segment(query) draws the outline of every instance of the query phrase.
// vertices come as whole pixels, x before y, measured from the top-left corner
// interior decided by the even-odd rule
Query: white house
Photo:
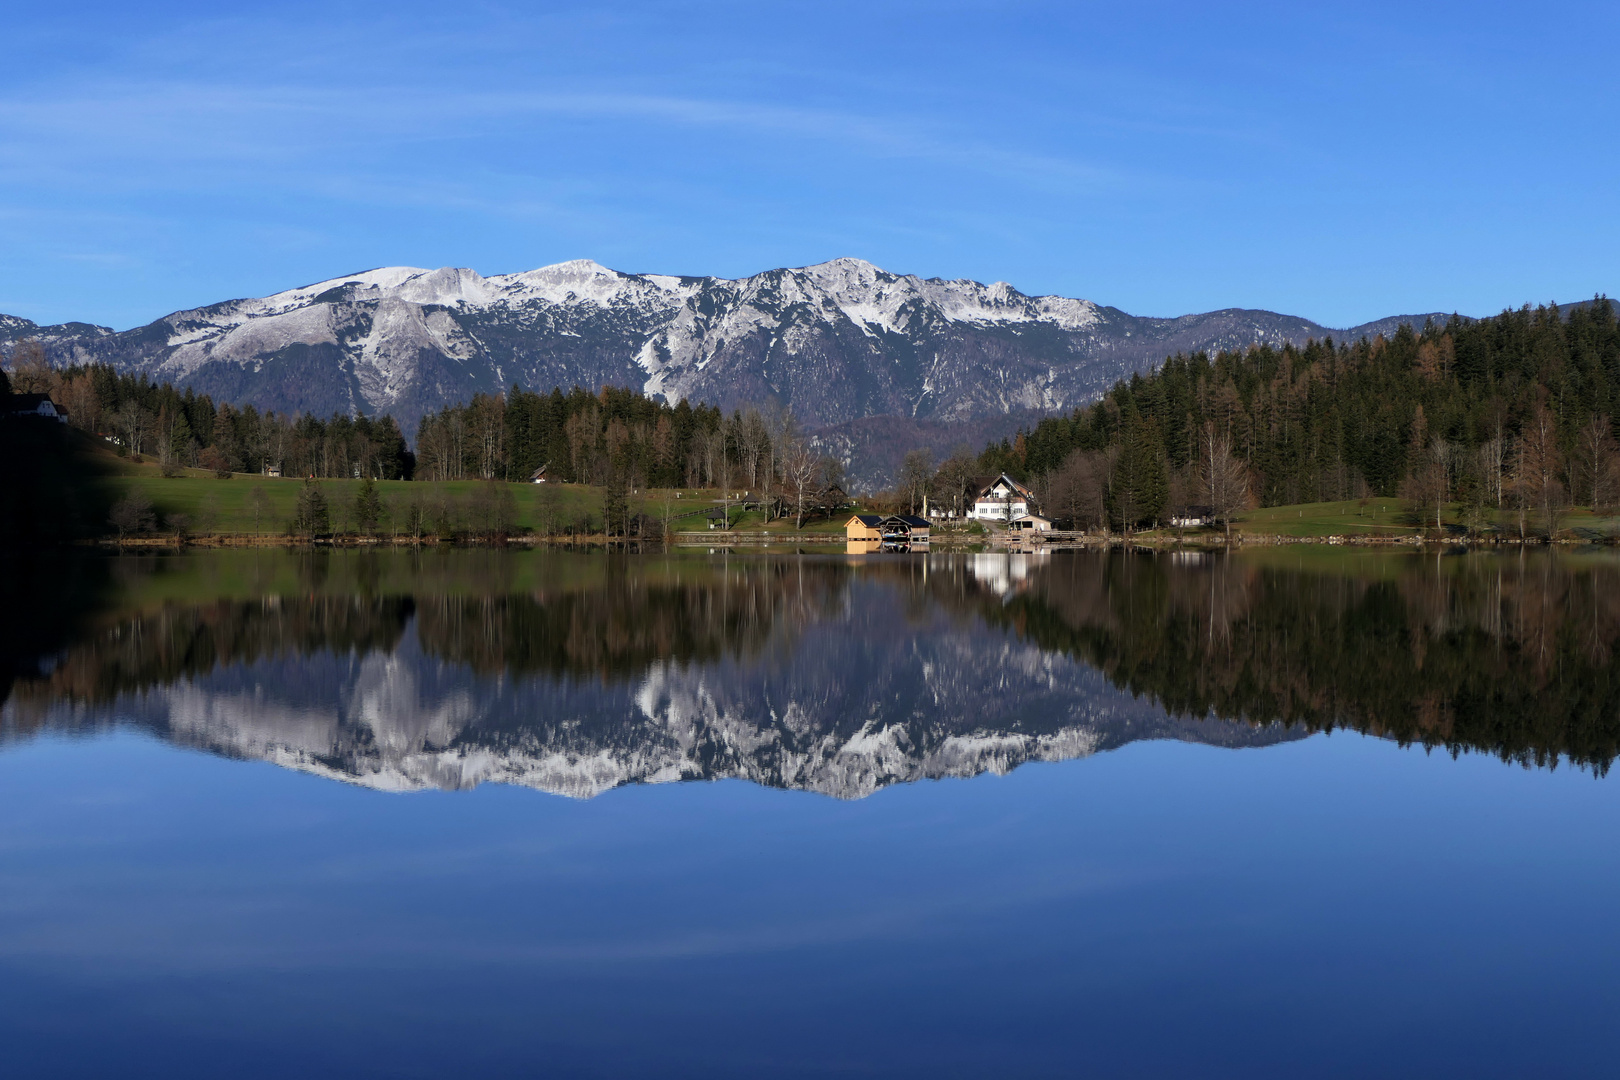
[[[1034,500],[1033,495],[1028,488],[1004,473],[997,477],[981,479],[977,484],[977,493],[966,515],[969,519],[985,521],[1006,522],[1029,516]]]
[[[29,416],[52,420],[65,425],[68,421],[68,414],[51,399],[48,394],[13,394],[0,397],[0,413],[11,418]]]
[[[1214,523],[1215,517],[1212,508],[1205,506],[1189,506],[1179,511],[1173,512],[1170,521],[1171,526],[1177,528],[1193,528],[1206,526]]]

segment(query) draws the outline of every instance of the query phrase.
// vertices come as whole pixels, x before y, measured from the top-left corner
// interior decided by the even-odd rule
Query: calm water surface
[[[1289,549],[1244,555],[840,556],[453,551],[303,554],[265,551],[64,560],[18,567],[0,637],[0,1040],[7,1076],[1613,1076],[1612,1018],[1620,1008],[1620,804],[1609,768],[1620,749],[1620,561],[1608,554],[1426,556]]]

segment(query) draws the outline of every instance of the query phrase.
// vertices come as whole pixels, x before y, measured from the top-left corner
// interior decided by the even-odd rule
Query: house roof
[[[999,475],[978,477],[974,478],[973,482],[977,491],[976,498],[983,498],[997,484],[1004,481],[1017,493],[1027,498],[1032,496],[1031,490],[1005,473]]]
[[[37,410],[38,406],[47,401],[58,411],[63,411],[47,394],[31,393],[14,393],[9,395],[0,395],[0,409],[17,412],[31,412]]]
[[[914,529],[931,529],[931,523],[923,518],[911,515],[891,515],[858,513],[853,515],[850,521],[858,520],[867,527],[877,527],[886,522],[901,522]]]

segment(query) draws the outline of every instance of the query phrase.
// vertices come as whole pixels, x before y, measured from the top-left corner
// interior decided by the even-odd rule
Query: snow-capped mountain
[[[1168,353],[1318,337],[1333,332],[1301,318],[1236,309],[1170,319],[1140,318],[1081,299],[1027,296],[1010,285],[892,274],[860,259],[844,258],[808,267],[772,270],[739,280],[621,273],[585,259],[491,278],[467,269],[390,267],[353,274],[256,299],[234,300],[172,314],[124,333],[78,323],[47,327],[0,315],[0,352],[26,336],[39,338],[57,362],[100,360],[235,402],[288,411],[393,413],[411,435],[422,412],[517,383],[528,388],[630,386],[649,393],[722,405],[783,403],[811,430],[881,415],[948,423],[1068,409],[1091,398],[1122,375],[1149,367]]]

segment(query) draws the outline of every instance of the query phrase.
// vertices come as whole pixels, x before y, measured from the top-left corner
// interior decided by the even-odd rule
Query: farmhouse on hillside
[[[46,394],[30,393],[20,393],[0,396],[0,416],[8,418],[34,417],[53,420],[64,425],[68,422],[68,414]]]

